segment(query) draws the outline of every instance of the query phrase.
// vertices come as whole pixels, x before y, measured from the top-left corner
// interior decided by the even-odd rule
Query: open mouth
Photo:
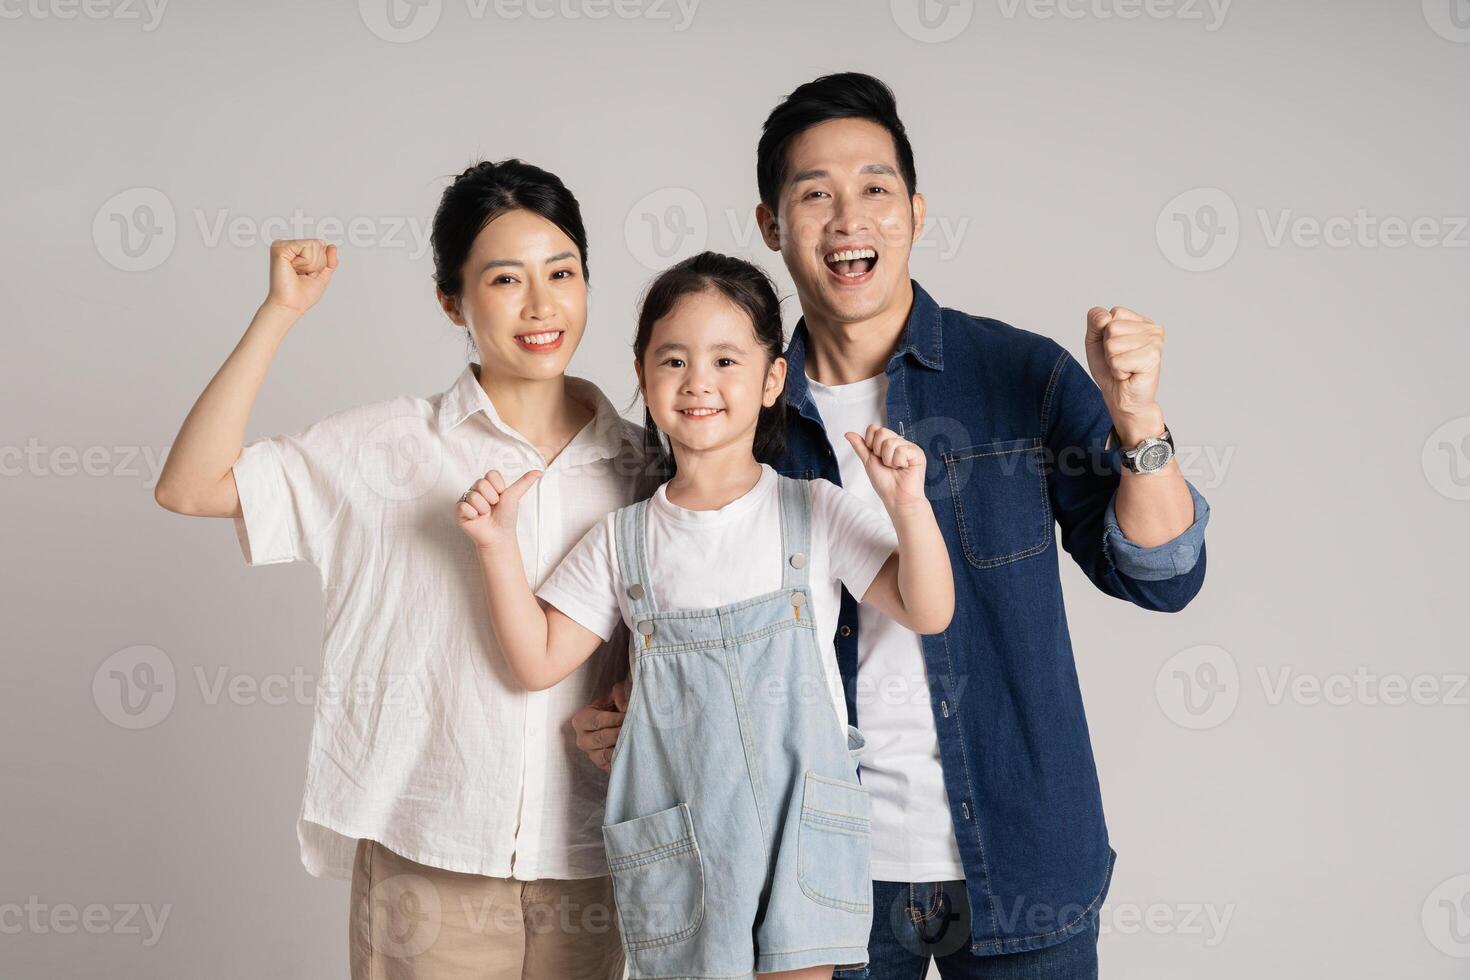
[[[712,408],[690,408],[679,410],[680,414],[687,418],[694,419],[705,419],[714,417],[723,413],[724,409]]]
[[[565,331],[557,330],[551,330],[530,334],[518,335],[514,338],[518,345],[529,351],[541,352],[555,350],[561,346]]]
[[[870,277],[877,264],[878,258],[875,248],[860,247],[836,250],[827,254],[824,259],[826,266],[840,282],[851,284],[866,282]]]

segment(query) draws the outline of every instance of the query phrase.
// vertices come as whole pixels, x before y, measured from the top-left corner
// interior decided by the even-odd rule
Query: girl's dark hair
[[[513,210],[525,210],[540,216],[555,225],[575,243],[580,254],[584,281],[588,280],[587,239],[578,201],[556,175],[514,157],[498,162],[482,161],[463,171],[444,191],[434,218],[431,239],[434,257],[436,286],[447,296],[460,296],[464,288],[462,271],[476,236],[493,219]]]
[[[656,322],[670,313],[681,298],[707,290],[716,290],[749,316],[758,342],[767,355],[767,365],[783,355],[784,343],[780,303],[771,280],[761,268],[747,261],[707,250],[678,263],[661,273],[648,287],[641,304],[633,350],[641,366]],[[754,456],[759,462],[775,464],[785,445],[786,414],[784,396],[759,412],[753,448]],[[675,460],[649,410],[645,407],[646,448],[659,478],[667,480],[676,472]]]

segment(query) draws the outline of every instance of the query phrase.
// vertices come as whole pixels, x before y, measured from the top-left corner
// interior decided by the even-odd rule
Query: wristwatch
[[[1136,474],[1149,474],[1156,473],[1163,469],[1173,457],[1175,452],[1174,443],[1167,425],[1161,437],[1148,437],[1131,450],[1121,448],[1121,441],[1115,427],[1110,429],[1106,446],[1118,443],[1123,467]]]

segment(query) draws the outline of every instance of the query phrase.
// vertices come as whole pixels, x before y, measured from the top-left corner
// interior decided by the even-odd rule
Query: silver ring
[[[468,499],[471,493],[475,491],[471,489],[464,492],[459,499],[459,502],[464,503],[468,503]]]

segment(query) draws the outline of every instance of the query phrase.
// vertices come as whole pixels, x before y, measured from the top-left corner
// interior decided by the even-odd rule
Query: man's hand
[[[587,754],[594,764],[604,771],[610,771],[610,758],[624,719],[631,691],[631,681],[623,680],[614,686],[610,693],[579,710],[572,717],[577,746]]]
[[[1163,414],[1156,400],[1164,341],[1164,329],[1142,315],[1121,306],[1109,310],[1094,306],[1087,314],[1086,351],[1089,370],[1100,390],[1124,448],[1131,448],[1146,438],[1162,435],[1164,426]]]

